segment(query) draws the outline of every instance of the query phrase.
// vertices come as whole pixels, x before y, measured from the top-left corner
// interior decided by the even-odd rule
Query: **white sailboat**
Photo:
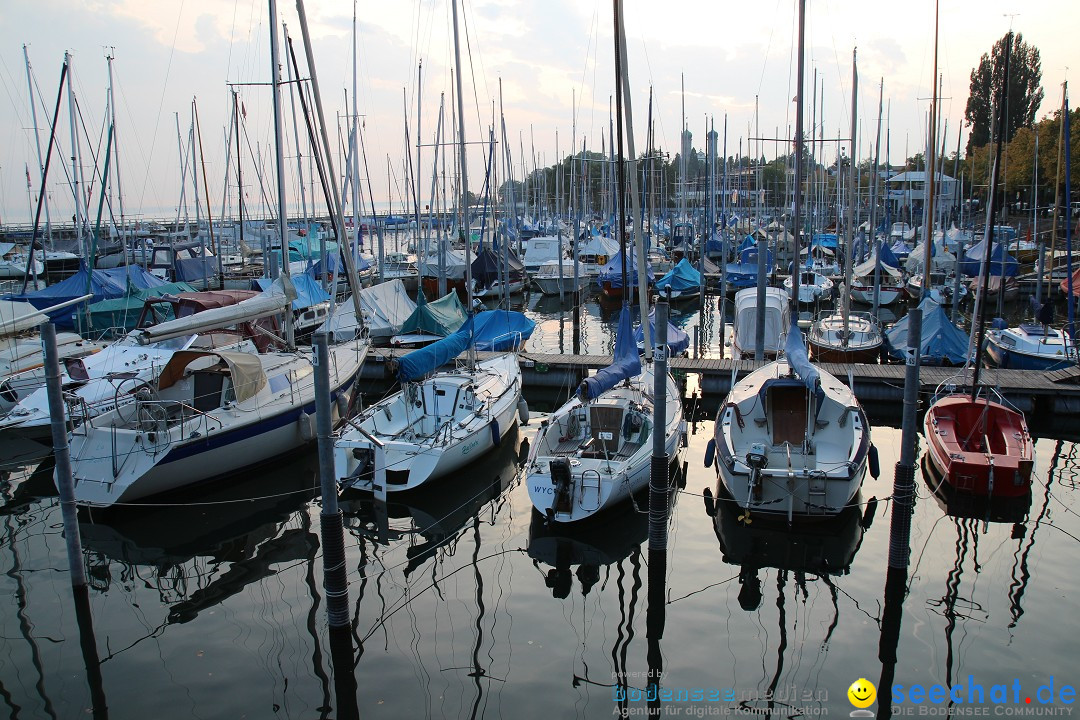
[[[576,395],[551,415],[538,432],[527,467],[529,494],[535,508],[553,522],[574,522],[590,517],[625,500],[648,485],[650,474],[653,432],[653,404],[654,376],[651,362],[643,369],[633,340],[629,309],[624,306],[620,319],[613,364],[583,382]],[[680,390],[670,374],[667,378],[666,409],[665,447],[669,457],[673,457],[685,429]]]
[[[400,391],[351,418],[334,444],[335,475],[342,487],[373,490],[377,484],[390,492],[412,489],[456,470],[499,445],[516,420],[521,394],[521,374],[516,354],[509,353],[463,368],[439,372],[434,371],[466,349],[472,341],[473,321],[471,317],[458,333],[404,356],[399,365]]]
[[[870,450],[870,425],[852,390],[828,373],[810,364],[798,329],[792,326],[786,345],[786,357],[765,365],[733,386],[718,413],[706,465],[715,464],[721,491],[742,509],[785,515],[790,523],[794,516],[826,516],[839,514],[859,490],[866,472]]]
[[[521,376],[516,354],[508,353],[477,364],[474,347],[474,319],[470,316],[457,332],[403,357],[398,366],[402,389],[350,421],[334,444],[335,475],[342,486],[389,491],[412,489],[459,468],[499,444],[515,420],[521,396]],[[464,123],[458,123],[463,225],[469,227]],[[464,243],[465,282],[471,311],[473,295],[471,243]],[[467,350],[465,368],[442,372],[438,369]],[[460,62],[457,75],[458,116],[463,116]],[[455,1],[452,12],[456,55],[458,46],[458,21]]]

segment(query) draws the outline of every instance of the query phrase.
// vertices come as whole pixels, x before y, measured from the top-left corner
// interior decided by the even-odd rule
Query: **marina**
[[[331,7],[324,2],[94,6],[60,0],[5,10],[0,121],[12,139],[0,149],[0,587],[0,713],[15,718],[447,718],[1064,716],[1077,702],[1075,577],[1069,560],[1080,541],[1080,341],[1077,334],[1080,110],[1070,111],[1066,66],[1077,9],[1055,0],[1002,16],[924,0],[904,9],[780,0],[774,10],[686,0],[667,6],[620,0],[568,3],[474,0]]]

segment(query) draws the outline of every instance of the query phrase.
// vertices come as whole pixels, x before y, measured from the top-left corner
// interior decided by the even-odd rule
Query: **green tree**
[[[970,77],[970,92],[965,111],[965,118],[971,125],[967,150],[987,144],[990,140],[996,101],[1004,84],[1003,69],[1005,51],[1011,36],[1012,42],[1009,70],[1005,141],[1011,140],[1019,128],[1032,126],[1038,109],[1045,95],[1041,87],[1041,60],[1039,50],[1023,41],[1021,33],[1014,34],[1008,33],[997,41],[989,54],[983,54],[977,67],[972,70]]]

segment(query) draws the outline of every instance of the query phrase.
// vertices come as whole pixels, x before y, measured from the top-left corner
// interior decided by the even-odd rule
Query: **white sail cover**
[[[765,301],[765,336],[764,351],[770,353],[777,353],[781,347],[781,337],[788,332],[790,323],[789,294],[783,288],[766,288]],[[737,292],[735,298],[734,336],[736,348],[740,350],[753,349],[756,340],[757,304],[757,288],[747,288]]]
[[[295,290],[288,294],[279,277],[272,286],[262,293],[234,305],[206,310],[193,315],[161,323],[142,330],[136,331],[134,335],[139,344],[145,345],[150,343],[198,333],[252,321],[285,311],[296,297]]]

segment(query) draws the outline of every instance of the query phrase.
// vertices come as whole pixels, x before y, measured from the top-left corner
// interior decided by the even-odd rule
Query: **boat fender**
[[[528,425],[530,418],[529,410],[527,402],[524,398],[520,398],[517,407],[519,419],[522,425]]]
[[[343,418],[347,417],[349,403],[349,399],[346,392],[340,392],[335,399],[339,418]]]
[[[501,434],[497,418],[492,420],[489,426],[491,433],[493,446],[498,447],[501,443]]]
[[[711,517],[715,517],[716,513],[716,501],[710,488],[706,486],[703,490],[703,495],[706,514]]]
[[[297,421],[299,428],[300,435],[303,441],[308,442],[316,438],[315,423],[315,417],[302,411]]]
[[[880,474],[880,468],[878,451],[875,445],[871,444],[868,453],[868,461],[870,474],[876,481]]]
[[[715,460],[716,444],[715,439],[710,439],[707,445],[704,458],[704,467],[708,468],[713,466]]]

